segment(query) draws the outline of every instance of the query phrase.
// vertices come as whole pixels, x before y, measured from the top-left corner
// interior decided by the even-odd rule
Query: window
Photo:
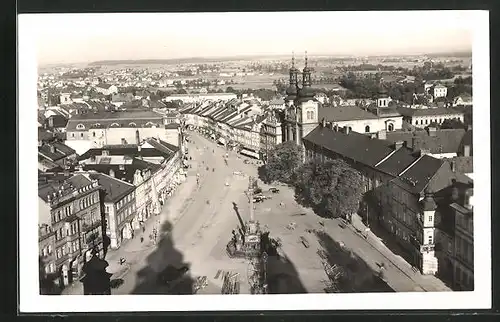
[[[428,244],[433,244],[433,237],[434,236],[430,235],[428,237]]]
[[[433,216],[431,215],[429,217],[428,215],[428,220],[431,224],[433,221]]]
[[[105,212],[108,213],[109,213],[109,206],[105,206]]]
[[[130,125],[128,126],[132,127],[136,127],[137,126],[136,123],[132,122],[128,124]]]
[[[56,255],[58,260],[59,259],[63,256],[61,254],[61,250],[59,249],[57,249],[57,255]]]
[[[83,138],[84,136],[84,134],[82,133],[80,133],[80,137]]]
[[[365,126],[365,132],[368,133],[370,132],[370,128],[367,124],[367,126]]]
[[[119,124],[117,123],[113,123],[109,126],[112,127],[119,127]]]
[[[393,123],[389,123],[388,126],[388,131],[392,131],[390,132],[394,131],[394,124]]]
[[[85,129],[85,126],[82,124],[78,124],[76,127],[76,129],[81,130]]]
[[[58,210],[57,213],[57,218],[59,222],[61,219],[61,210]]]
[[[71,133],[71,137],[74,138],[75,137],[75,133]]]
[[[53,246],[49,245],[48,244],[47,251],[49,255],[52,254],[52,247]]]

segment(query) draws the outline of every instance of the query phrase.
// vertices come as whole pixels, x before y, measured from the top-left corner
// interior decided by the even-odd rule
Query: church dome
[[[297,94],[297,90],[296,86],[291,85],[289,86],[288,86],[286,90],[286,94],[289,96],[296,96]]]
[[[316,93],[314,89],[310,87],[307,87],[309,86],[301,88],[298,92],[298,96],[304,98],[312,98],[314,97]]]

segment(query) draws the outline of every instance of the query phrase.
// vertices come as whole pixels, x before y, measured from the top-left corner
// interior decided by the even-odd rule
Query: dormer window
[[[132,127],[136,127],[137,126],[136,123],[132,122],[128,124],[130,125],[128,126]]]
[[[97,128],[101,126],[101,124],[99,123],[95,123],[94,126],[95,127]]]
[[[146,125],[147,126],[153,126],[155,125],[151,122],[147,122]]]
[[[121,126],[117,123],[113,123],[109,126],[112,127],[118,127]]]
[[[76,127],[77,130],[84,130],[85,128],[86,127],[82,124],[78,124]]]

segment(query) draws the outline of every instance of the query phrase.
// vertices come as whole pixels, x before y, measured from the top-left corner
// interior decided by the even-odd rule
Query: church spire
[[[305,51],[305,66],[303,70],[303,87],[310,87],[311,85],[311,71],[309,67],[308,66],[308,62],[307,51]]]

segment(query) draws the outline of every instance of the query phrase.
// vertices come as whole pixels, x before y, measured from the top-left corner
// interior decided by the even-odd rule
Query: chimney
[[[344,133],[348,135],[350,131],[350,128],[347,126],[345,126],[344,129]]]
[[[56,153],[56,149],[54,145],[50,145],[49,148],[50,146],[50,152],[54,154]]]
[[[135,135],[136,141],[136,143],[139,147],[140,143],[140,135],[139,130],[136,130]]]
[[[428,127],[427,130],[429,136],[432,137],[436,137],[437,133],[437,129],[434,127]]]
[[[418,151],[420,148],[420,138],[416,137],[418,136],[413,136],[412,139],[412,148],[414,152]]]
[[[335,130],[335,127],[333,122],[330,122],[328,125],[331,130]]]
[[[470,145],[464,145],[463,151],[463,155],[466,157],[472,156],[470,154]]]
[[[451,171],[454,172],[456,172],[456,160],[453,160],[453,158],[450,162],[451,167]]]
[[[321,123],[323,128],[327,127],[326,126],[326,122],[325,118],[322,118]]]
[[[377,132],[377,139],[381,140],[385,140],[387,139],[386,134],[386,130],[381,130]]]
[[[398,150],[399,149],[403,146],[404,142],[405,141],[396,141],[394,144],[394,150]]]
[[[115,173],[113,169],[110,169],[109,172],[109,176],[114,177],[115,177]]]

